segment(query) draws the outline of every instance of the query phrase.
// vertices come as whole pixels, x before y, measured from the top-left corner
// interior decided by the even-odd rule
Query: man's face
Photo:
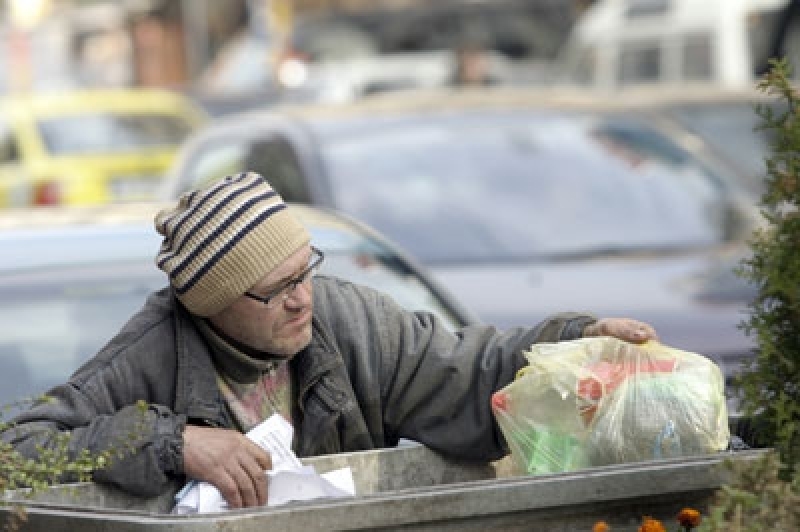
[[[252,348],[275,355],[291,357],[307,346],[311,338],[312,300],[312,285],[310,281],[301,283],[284,299],[282,292],[272,299],[269,305],[244,295],[240,296],[236,301],[218,314],[209,318],[214,325],[227,335]],[[255,285],[247,292],[262,297],[272,294],[300,276],[305,272],[312,254],[310,246],[304,246]]]

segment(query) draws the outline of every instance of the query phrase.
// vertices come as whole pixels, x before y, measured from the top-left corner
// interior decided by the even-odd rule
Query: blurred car
[[[4,250],[0,268],[0,405],[8,405],[17,399],[34,397],[63,381],[111,338],[129,317],[142,306],[147,294],[166,285],[166,277],[153,263],[161,239],[154,229],[152,220],[159,204],[146,203],[81,208],[13,209],[0,213],[0,246]],[[326,254],[321,273],[334,275],[381,289],[407,308],[435,311],[452,328],[476,322],[477,318],[469,312],[401,250],[364,225],[328,210],[296,205],[291,207],[310,230],[313,243]]]
[[[757,76],[770,53],[770,44],[788,0],[709,0],[702,2],[691,0],[598,0],[591,3],[571,28],[559,61],[562,81],[603,89],[610,89],[638,85],[671,85],[677,87],[695,83],[710,83],[730,89],[750,88],[755,85]]]
[[[414,0],[401,2],[362,2],[317,9],[297,3],[293,6],[292,21],[285,39],[265,38],[259,35],[237,36],[211,65],[200,81],[203,91],[237,93],[277,88],[287,100],[344,101],[381,91],[445,85],[451,82],[456,65],[455,50],[468,40],[484,48],[488,68],[494,81],[516,83],[543,82],[551,77],[551,65],[573,19],[573,7],[567,2],[532,2],[528,0],[440,0],[436,2]]]
[[[335,207],[373,226],[413,254],[483,320],[503,328],[536,323],[550,313],[567,310],[590,311],[602,316],[630,316],[653,323],[666,344],[711,356],[731,375],[742,360],[751,356],[752,342],[737,328],[753,290],[728,272],[745,252],[742,242],[758,222],[756,209],[731,176],[698,157],[648,115],[631,112],[622,101],[607,102],[585,93],[521,91],[495,88],[384,95],[349,105],[275,109],[226,117],[193,136],[182,149],[165,183],[164,196],[171,197],[224,174],[253,169],[265,175],[286,199]]]
[[[0,99],[0,207],[34,205],[93,204],[151,199],[178,146],[189,133],[205,122],[207,116],[187,98],[175,92],[153,89],[101,89],[34,93]]]

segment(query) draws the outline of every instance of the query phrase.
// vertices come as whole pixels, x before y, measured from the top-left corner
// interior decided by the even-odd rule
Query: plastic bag
[[[704,454],[725,450],[730,439],[723,377],[717,365],[706,357],[653,342],[637,345],[606,336],[555,343],[534,344],[526,355],[529,365],[519,371],[515,380],[492,396],[492,410],[509,445],[514,463],[521,471],[534,474],[568,471],[584,467]]]

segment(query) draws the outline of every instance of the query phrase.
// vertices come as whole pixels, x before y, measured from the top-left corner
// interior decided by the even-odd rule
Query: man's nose
[[[308,281],[300,283],[292,287],[288,293],[285,301],[285,305],[290,308],[301,308],[310,304],[312,299],[311,292],[311,280],[309,279]]]

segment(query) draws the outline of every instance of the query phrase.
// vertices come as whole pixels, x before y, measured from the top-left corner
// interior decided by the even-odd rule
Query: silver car
[[[93,208],[51,209],[0,213],[0,246],[3,250],[3,259],[0,263],[0,405],[8,405],[18,399],[33,397],[66,380],[71,373],[104,345],[142,304],[149,293],[166,285],[166,276],[153,263],[160,241],[152,222],[158,204],[131,204]],[[366,226],[327,210],[295,205],[293,209],[310,230],[313,244],[326,254],[322,272],[379,288],[411,310],[428,310],[436,313],[452,328],[475,322],[475,318],[406,254]]]

